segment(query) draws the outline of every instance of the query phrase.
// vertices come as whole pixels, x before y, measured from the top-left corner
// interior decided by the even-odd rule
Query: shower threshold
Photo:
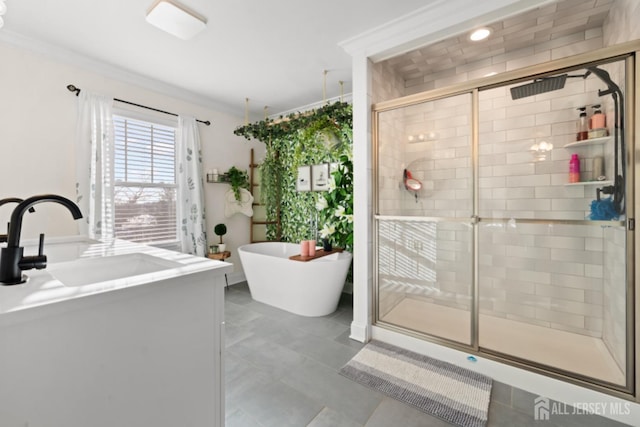
[[[559,369],[619,385],[625,385],[625,376],[607,348],[602,339],[498,317],[480,314],[479,341],[482,348]],[[470,344],[470,312],[463,310],[413,298],[405,298],[379,320],[400,327],[466,344]]]

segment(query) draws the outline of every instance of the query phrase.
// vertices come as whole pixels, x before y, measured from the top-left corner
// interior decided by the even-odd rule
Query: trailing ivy
[[[245,137],[247,140],[256,139],[268,145],[289,137],[299,131],[302,131],[308,134],[315,134],[318,130],[327,129],[331,129],[337,131],[345,124],[352,128],[352,109],[349,104],[341,102],[326,105],[310,112],[304,113],[293,113],[285,117],[283,116],[276,120],[268,118],[262,121],[245,125],[234,130],[234,134]]]
[[[276,121],[269,119],[238,128],[233,132],[248,139],[257,139],[265,143],[267,148],[265,158],[260,167],[261,179],[261,203],[266,204],[267,220],[275,220],[280,213],[281,231],[274,226],[267,227],[267,239],[295,242],[315,238],[321,229],[328,229],[331,225],[333,232],[329,237],[333,244],[351,251],[353,247],[353,219],[352,136],[352,108],[349,104],[337,102],[304,114],[292,114],[284,120]],[[330,178],[331,192],[296,192],[297,167],[322,163],[339,163],[339,167]],[[312,219],[317,219],[317,230],[312,230],[310,226]]]

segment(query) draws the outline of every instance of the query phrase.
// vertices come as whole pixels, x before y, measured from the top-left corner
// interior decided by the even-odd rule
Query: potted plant
[[[225,174],[230,185],[234,193],[236,201],[241,201],[240,189],[249,189],[249,180],[248,175],[246,171],[242,171],[238,169],[233,165]]]
[[[226,246],[223,242],[223,236],[227,233],[227,229],[225,224],[220,223],[220,224],[215,225],[214,229],[214,233],[220,238],[220,242],[218,245],[218,251],[220,252],[224,252],[226,248]]]

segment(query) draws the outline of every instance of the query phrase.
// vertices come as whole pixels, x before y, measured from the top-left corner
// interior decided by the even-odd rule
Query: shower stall
[[[634,394],[634,237],[633,124],[635,61],[634,52],[613,52],[609,49],[445,88],[380,103],[374,106],[375,301],[374,316],[376,325],[615,394]],[[604,125],[596,119],[587,134],[580,134],[580,109],[585,107],[589,118],[600,111],[607,117]],[[580,161],[579,182],[569,182],[569,162],[574,154]]]

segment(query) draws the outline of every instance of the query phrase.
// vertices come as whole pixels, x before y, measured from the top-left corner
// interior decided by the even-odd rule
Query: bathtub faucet
[[[13,210],[10,221],[7,242],[7,247],[2,248],[0,255],[0,282],[4,285],[12,285],[26,282],[26,279],[22,274],[22,270],[35,269],[43,269],[46,267],[47,257],[43,254],[44,244],[44,234],[40,234],[39,247],[39,253],[35,256],[23,256],[23,252],[24,248],[19,245],[23,216],[35,204],[46,202],[52,202],[61,204],[67,208],[71,213],[74,219],[82,218],[82,214],[77,205],[70,200],[61,196],[50,194],[31,197],[19,203],[17,207]]]

